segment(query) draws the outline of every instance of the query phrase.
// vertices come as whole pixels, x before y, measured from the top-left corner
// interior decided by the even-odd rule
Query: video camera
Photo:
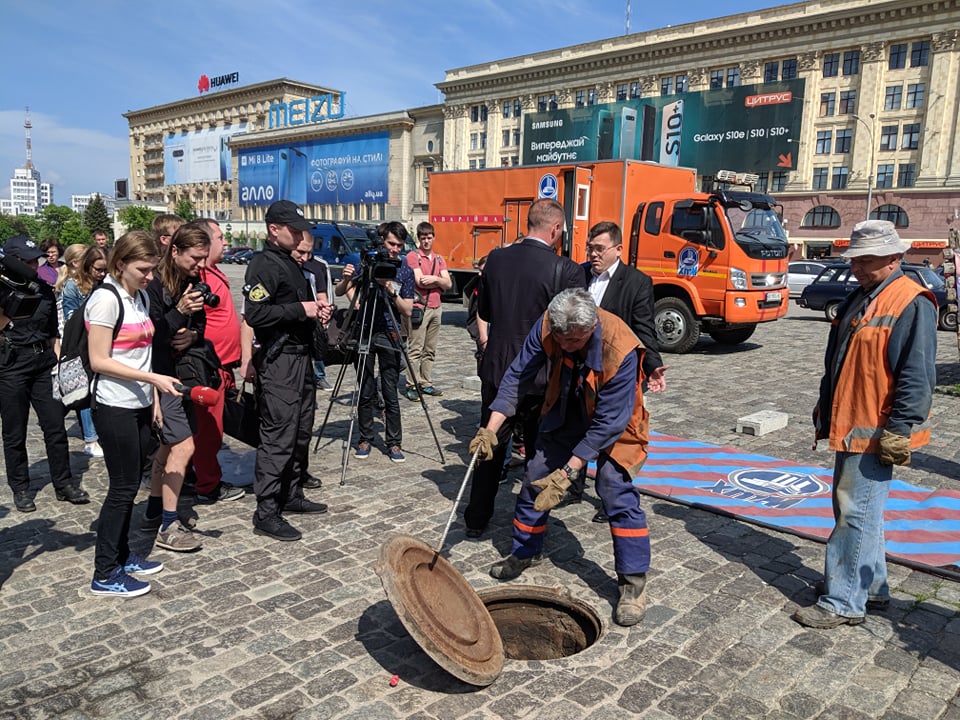
[[[2,255],[0,259],[0,308],[9,319],[14,320],[29,318],[37,312],[42,298],[39,293],[40,287],[36,271],[11,255]]]
[[[401,260],[390,257],[390,253],[381,240],[375,240],[371,239],[361,254],[361,274],[364,280],[395,279],[399,268],[403,264]]]

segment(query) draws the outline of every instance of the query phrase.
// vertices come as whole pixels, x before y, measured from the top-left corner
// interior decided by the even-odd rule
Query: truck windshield
[[[787,238],[777,215],[771,208],[753,205],[748,201],[743,201],[738,204],[725,208],[726,216],[737,243],[750,257],[761,259],[779,259],[787,256]]]

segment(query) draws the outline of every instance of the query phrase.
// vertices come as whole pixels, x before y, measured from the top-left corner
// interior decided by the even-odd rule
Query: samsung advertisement
[[[797,145],[787,140],[800,137],[804,79],[703,91],[525,115],[521,164],[532,165],[588,161],[611,158],[653,160],[663,164],[696,168],[700,174],[711,175],[722,169],[750,172],[763,172],[780,169],[796,169]]]
[[[283,198],[301,205],[320,204],[386,203],[388,199],[389,133],[381,132],[342,138],[320,139],[307,142],[280,144],[238,151],[239,205],[244,206],[267,205]]]
[[[170,185],[193,183],[228,181],[232,181],[231,162],[231,153],[228,143],[229,136],[246,132],[248,125],[244,122],[226,127],[209,128],[167,136],[164,141],[164,170],[165,184]]]

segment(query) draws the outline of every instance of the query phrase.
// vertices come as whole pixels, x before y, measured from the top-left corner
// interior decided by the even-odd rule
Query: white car
[[[791,299],[798,299],[802,293],[804,288],[814,280],[827,265],[821,262],[806,260],[790,262],[788,266],[788,277],[789,295]]]

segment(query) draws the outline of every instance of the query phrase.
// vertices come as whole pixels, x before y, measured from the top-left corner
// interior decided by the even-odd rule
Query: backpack
[[[64,324],[61,342],[61,352],[53,379],[54,397],[58,396],[67,410],[77,410],[89,408],[94,404],[96,382],[99,374],[93,372],[90,366],[88,346],[88,336],[85,320],[85,311],[87,304],[93,296],[93,291]],[[113,285],[104,283],[96,287],[109,290],[116,298],[119,305],[119,314],[117,323],[113,329],[113,341],[117,338],[124,319],[124,308],[118,291]]]

